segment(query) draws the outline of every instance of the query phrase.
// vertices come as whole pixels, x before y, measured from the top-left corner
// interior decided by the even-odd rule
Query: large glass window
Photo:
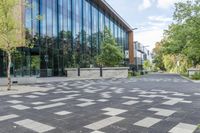
[[[102,41],[103,43],[104,32],[105,24],[104,21],[105,23],[105,18],[103,12],[101,11],[99,11],[99,52],[100,52]]]
[[[106,14],[105,17],[105,25],[107,28],[111,28],[109,26],[109,18]]]
[[[15,76],[37,75],[44,76],[55,76],[64,74],[64,68],[77,67],[90,67],[91,65],[95,65],[95,57],[100,51],[101,44],[104,36],[103,33],[105,27],[109,28],[119,46],[124,50],[128,50],[128,34],[125,29],[123,29],[119,22],[118,23],[116,19],[109,15],[109,13],[101,9],[91,0],[27,0],[31,6],[25,9],[25,23],[24,23],[26,30],[26,39],[28,39],[32,42],[34,42],[34,46],[32,49],[26,48],[18,48],[16,52],[13,55],[13,61],[11,67],[11,74]],[[6,74],[7,56],[2,52],[0,52],[0,76],[5,76]],[[39,14],[41,17],[40,21],[37,19]]]
[[[92,9],[92,57],[95,57],[98,53],[98,11],[96,7],[95,8],[93,4]],[[93,65],[95,63],[94,61]]]
[[[73,0],[73,54],[75,61],[75,67],[80,66],[81,62],[80,63],[81,59],[81,57],[82,39],[81,41],[82,37],[82,30],[81,32],[82,24],[82,0]]]
[[[48,61],[47,48],[46,43],[47,39],[46,30],[47,29],[46,24],[47,17],[46,10],[47,4],[46,0],[40,0],[40,14],[42,19],[40,21],[40,76],[47,76],[47,70],[46,70],[48,65]]]
[[[84,6],[83,9],[83,15],[84,13],[83,20],[84,21],[83,24],[84,24],[83,29],[83,44],[84,46],[82,55],[83,53],[83,59],[81,64],[82,66],[80,67],[90,67],[91,61],[91,46],[92,44],[91,42],[92,38],[91,40],[92,35],[91,37],[92,28],[91,23],[92,25],[92,16],[91,7],[91,3],[87,1],[84,1],[83,6]]]
[[[115,41],[118,42],[118,27],[116,22],[114,28],[115,26],[115,31],[114,29],[115,33]]]

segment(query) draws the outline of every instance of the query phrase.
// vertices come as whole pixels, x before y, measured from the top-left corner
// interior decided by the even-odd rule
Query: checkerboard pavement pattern
[[[54,89],[44,92],[33,92],[21,94],[5,96],[1,96],[0,101],[0,133],[81,133],[194,133],[199,133],[197,126],[200,122],[200,86],[177,76],[171,75],[150,75],[139,79],[135,78],[129,79],[111,79],[89,80],[62,82],[57,83],[39,84],[33,85],[40,87],[53,87]]]

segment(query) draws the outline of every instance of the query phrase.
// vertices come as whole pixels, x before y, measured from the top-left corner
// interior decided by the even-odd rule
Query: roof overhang
[[[113,20],[114,19],[123,27],[128,31],[132,31],[133,28],[116,12],[106,1],[107,0],[93,0],[94,4],[95,3],[104,11],[109,15],[112,16]]]

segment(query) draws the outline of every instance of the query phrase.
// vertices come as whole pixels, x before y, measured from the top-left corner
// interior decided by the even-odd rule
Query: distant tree
[[[187,69],[190,65],[185,57],[181,56],[173,55],[167,54],[169,55],[164,55],[163,58],[164,65],[166,69],[166,71],[170,72],[183,73],[187,72]]]
[[[149,60],[145,60],[144,63],[143,67],[145,68],[143,69],[150,70],[152,69],[152,65],[150,61]]]
[[[162,47],[163,47],[161,42],[157,42],[155,45],[155,48],[153,50],[154,57],[153,58],[153,62],[155,67],[160,70],[165,71],[166,70],[163,62],[163,55],[164,55],[162,51]]]
[[[117,44],[110,31],[107,27],[105,27],[104,32],[104,39],[101,46],[100,55],[97,56],[97,64],[104,66],[111,67],[121,64],[119,63],[122,62],[124,56],[122,50]]]

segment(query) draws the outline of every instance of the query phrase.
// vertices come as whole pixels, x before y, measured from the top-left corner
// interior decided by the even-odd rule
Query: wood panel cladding
[[[134,42],[134,35],[133,31],[130,31],[129,34],[129,41],[128,39],[129,45],[129,64],[132,65],[134,64],[134,44],[133,46]]]

